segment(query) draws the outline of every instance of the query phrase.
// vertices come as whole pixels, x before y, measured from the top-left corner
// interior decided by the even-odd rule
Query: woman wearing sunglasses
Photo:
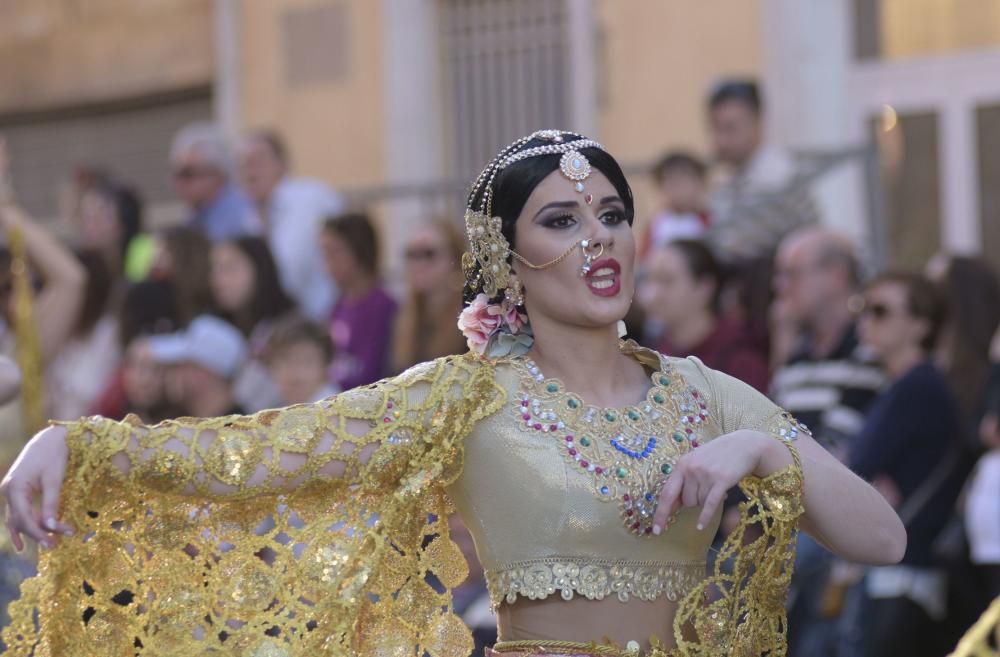
[[[455,326],[455,318],[462,309],[462,287],[464,282],[461,267],[461,258],[467,244],[457,223],[442,218],[422,223],[415,227],[405,247],[405,274],[408,290],[397,317],[393,339],[393,371],[398,373],[418,363],[453,354],[462,354],[466,349],[465,339]]]
[[[939,644],[940,623],[945,617],[946,577],[933,545],[950,518],[967,471],[963,457],[962,422],[958,403],[943,373],[931,360],[944,324],[947,304],[936,286],[918,274],[887,273],[868,284],[859,328],[862,343],[878,357],[890,383],[872,405],[863,427],[852,447],[850,463],[853,470],[878,488],[899,513],[908,531],[907,550],[900,564],[871,568],[856,593],[861,602],[852,615],[859,619],[861,646],[850,652],[865,657],[918,657],[944,654],[949,648]]]

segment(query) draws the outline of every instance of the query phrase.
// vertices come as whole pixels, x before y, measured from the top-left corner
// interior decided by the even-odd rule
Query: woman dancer
[[[244,417],[173,421],[152,427],[93,418],[44,430],[33,439],[3,483],[10,529],[18,546],[25,534],[48,545],[39,576],[26,583],[4,639],[13,655],[43,654],[410,655],[468,655],[469,633],[451,610],[449,593],[468,573],[459,550],[448,536],[447,517],[456,505],[475,541],[499,618],[498,654],[784,655],[783,611],[797,523],[839,555],[856,562],[885,563],[901,559],[906,537],[899,520],[880,495],[815,444],[805,429],[751,388],[692,359],[671,359],[618,340],[616,326],[632,300],[635,250],[632,194],[618,164],[597,142],[572,133],[544,130],[514,142],[493,160],[474,185],[466,218],[472,250],[465,258],[468,306],[460,319],[471,353],[418,365],[400,376],[320,402]],[[704,563],[726,491],[739,482],[747,496],[739,529],[760,525],[751,542],[735,531],[718,562],[732,556],[733,572],[706,576]]]

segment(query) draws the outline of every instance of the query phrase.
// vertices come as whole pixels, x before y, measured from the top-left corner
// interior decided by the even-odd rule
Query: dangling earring
[[[523,306],[524,302],[523,286],[516,274],[512,273],[509,279],[509,285],[504,293],[505,299],[512,303],[515,306]]]

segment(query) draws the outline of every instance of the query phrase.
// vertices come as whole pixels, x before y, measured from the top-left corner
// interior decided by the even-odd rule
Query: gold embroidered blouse
[[[468,655],[471,634],[451,611],[450,592],[469,572],[445,522],[454,501],[472,530],[496,605],[523,596],[650,598],[665,594],[680,601],[675,626],[676,656],[718,655],[736,648],[783,653],[783,613],[801,494],[801,469],[794,465],[763,480],[750,477],[740,484],[750,500],[742,507],[741,527],[760,523],[760,537],[745,545],[741,535],[725,544],[722,557],[734,557],[735,571],[702,579],[708,532],[695,532],[685,512],[658,538],[647,533],[652,501],[677,458],[697,444],[738,428],[758,428],[787,439],[801,428],[753,390],[694,361],[668,359],[627,344],[625,348],[655,372],[646,401],[627,409],[593,409],[521,361],[489,361],[469,355],[426,362],[391,380],[346,392],[322,402],[244,416],[169,421],[156,426],[91,418],[67,425],[70,454],[60,513],[78,532],[41,557],[39,576],[26,581],[3,636],[11,655],[234,655],[260,657],[321,655]]]

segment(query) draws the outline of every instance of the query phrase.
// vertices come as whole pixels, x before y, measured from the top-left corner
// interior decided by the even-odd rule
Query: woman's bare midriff
[[[568,601],[555,594],[541,600],[520,599],[512,605],[503,603],[497,611],[499,637],[500,641],[555,640],[587,643],[592,642],[603,643],[607,638],[623,647],[630,641],[637,641],[643,649],[648,648],[650,636],[655,636],[667,647],[674,647],[673,624],[678,604],[662,597],[650,602],[634,599],[624,603],[613,596],[600,600],[589,600],[580,596]]]

